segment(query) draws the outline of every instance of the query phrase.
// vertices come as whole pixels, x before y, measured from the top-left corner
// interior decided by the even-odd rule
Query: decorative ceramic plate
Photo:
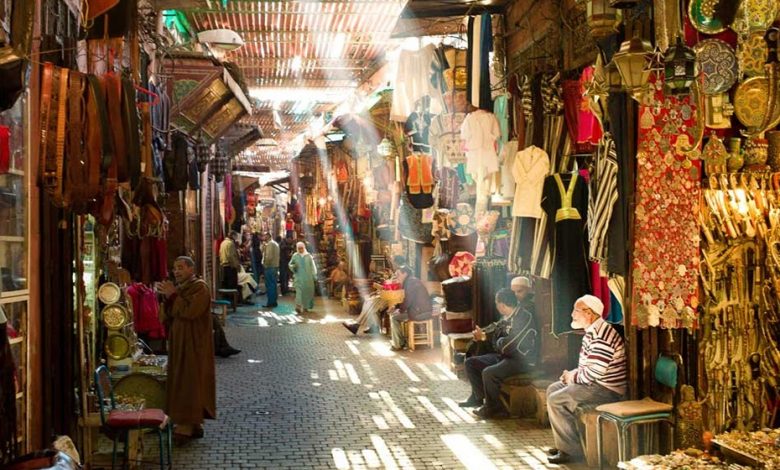
[[[120,360],[129,356],[130,352],[130,344],[128,339],[124,336],[120,334],[114,334],[108,336],[105,343],[105,351],[109,357],[115,360]]]
[[[716,39],[707,39],[699,42],[695,47],[696,57],[699,69],[704,74],[704,82],[703,89],[704,93],[709,95],[714,94],[723,93],[729,90],[737,81],[739,72],[736,56],[734,51],[726,42]]]
[[[766,62],[768,54],[768,48],[762,32],[754,32],[743,41],[738,42],[737,53],[738,62],[742,72],[749,76],[761,76],[765,75],[764,66]]]
[[[755,31],[765,31],[774,21],[778,14],[778,7],[777,0],[743,0],[738,10],[734,21],[730,28],[739,33],[744,34]]]
[[[767,102],[769,94],[769,88],[768,79],[764,77],[752,77],[740,84],[737,88],[734,97],[734,103],[735,113],[737,117],[742,124],[750,129],[757,129],[762,125],[767,111]]]
[[[727,26],[719,19],[715,17],[715,8],[718,4],[718,0],[691,0],[688,8],[689,18],[694,28],[703,33],[708,34],[716,34],[725,30]]]
[[[121,290],[117,284],[110,282],[106,282],[99,287],[97,295],[100,301],[108,305],[116,303],[121,299]]]
[[[164,409],[166,404],[166,393],[164,385],[158,380],[149,374],[141,373],[130,373],[117,381],[114,385],[113,390],[115,395],[119,395],[136,398],[142,398],[144,401],[144,407],[148,409],[153,408],[160,409]]]
[[[121,305],[116,304],[114,305],[109,305],[102,310],[102,317],[104,325],[109,329],[121,329],[129,320],[129,314],[126,308]]]

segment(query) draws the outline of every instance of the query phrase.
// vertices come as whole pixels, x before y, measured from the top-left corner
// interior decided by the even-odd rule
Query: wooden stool
[[[418,321],[407,320],[407,341],[409,349],[413,351],[417,345],[427,345],[431,348],[434,348],[433,319]],[[416,326],[424,326],[424,330],[418,333]]]
[[[239,302],[239,291],[236,289],[218,289],[218,298],[222,298],[224,296],[229,296],[232,306],[233,313],[237,311],[237,306]]]
[[[536,393],[536,418],[539,424],[543,426],[548,426],[549,421],[546,404],[546,390],[553,382],[549,380],[536,380],[531,383]]]
[[[222,326],[226,326],[226,321],[228,306],[230,306],[231,302],[227,300],[222,299],[212,300],[212,312],[220,316],[220,322]],[[213,312],[216,308],[217,312]]]

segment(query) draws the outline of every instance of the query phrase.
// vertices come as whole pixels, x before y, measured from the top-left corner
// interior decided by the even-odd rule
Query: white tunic
[[[494,114],[483,110],[477,110],[467,115],[461,127],[461,138],[464,142],[466,153],[466,170],[473,178],[486,177],[498,171],[499,163],[496,148],[496,142],[500,135],[499,124]]]
[[[530,146],[516,153],[512,170],[516,185],[515,194],[512,210],[513,217],[520,217],[541,218],[542,214],[541,203],[544,181],[550,170],[550,162],[547,153],[542,149],[535,146]]]

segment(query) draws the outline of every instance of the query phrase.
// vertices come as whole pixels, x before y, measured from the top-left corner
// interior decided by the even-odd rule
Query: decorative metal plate
[[[100,286],[97,294],[100,301],[108,305],[116,303],[121,299],[121,291],[120,287],[116,284],[111,282],[106,282]]]
[[[128,339],[124,336],[120,334],[112,334],[107,337],[105,347],[106,354],[111,358],[115,360],[120,360],[130,356],[130,344]]]
[[[741,34],[745,34],[756,31],[761,32],[765,31],[774,21],[778,14],[778,8],[777,0],[743,0],[738,10],[734,21],[730,28]]]
[[[739,84],[736,90],[734,97],[734,103],[735,113],[737,117],[742,124],[750,129],[758,129],[763,123],[767,110],[769,91],[769,86],[768,79],[764,77],[753,77]]]
[[[104,325],[109,329],[113,329],[113,330],[122,328],[129,320],[129,313],[125,307],[121,305],[116,304],[114,305],[109,305],[102,310],[102,317]]]
[[[691,0],[688,8],[689,18],[694,28],[703,33],[708,34],[716,34],[725,30],[727,26],[719,19],[715,17],[715,8],[719,2],[718,0]]]
[[[704,74],[704,81],[703,90],[706,95],[723,93],[729,90],[737,81],[739,72],[736,56],[734,51],[726,42],[716,39],[707,39],[699,42],[695,47],[696,57],[699,69]]]
[[[151,375],[143,373],[131,373],[118,380],[114,385],[113,389],[115,395],[144,399],[144,406],[148,409],[153,408],[160,409],[164,409],[166,404],[166,395],[165,386]]]
[[[761,76],[765,75],[765,71],[764,66],[766,62],[768,54],[768,49],[767,44],[764,38],[764,34],[760,32],[754,32],[748,36],[745,40],[738,43],[737,52],[737,56],[740,68],[742,72],[749,76]]]

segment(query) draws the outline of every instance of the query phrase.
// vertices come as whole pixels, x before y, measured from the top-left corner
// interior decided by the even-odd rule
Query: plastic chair
[[[110,372],[106,366],[102,365],[95,370],[95,381],[100,409],[101,424],[112,436],[113,443],[112,458],[112,470],[115,468],[117,451],[117,442],[120,436],[124,437],[124,450],[123,469],[128,462],[128,441],[129,431],[136,429],[143,430],[155,430],[158,436],[159,446],[159,461],[161,470],[165,469],[164,456],[163,431],[166,435],[167,449],[167,460],[168,468],[172,468],[172,424],[168,416],[160,409],[145,409],[137,411],[124,411],[116,410],[116,406]],[[110,407],[107,412],[105,398],[109,399]]]
[[[599,468],[603,470],[602,427],[602,420],[614,422],[617,428],[618,450],[618,457],[620,461],[627,461],[626,447],[629,439],[629,431],[632,426],[665,422],[669,425],[671,442],[674,443],[674,428],[673,405],[656,401],[650,398],[638,400],[624,401],[601,405],[595,408],[598,413],[596,424],[596,432]],[[656,361],[654,372],[655,380],[671,388],[676,388],[678,371],[678,364],[674,358],[662,354]]]

